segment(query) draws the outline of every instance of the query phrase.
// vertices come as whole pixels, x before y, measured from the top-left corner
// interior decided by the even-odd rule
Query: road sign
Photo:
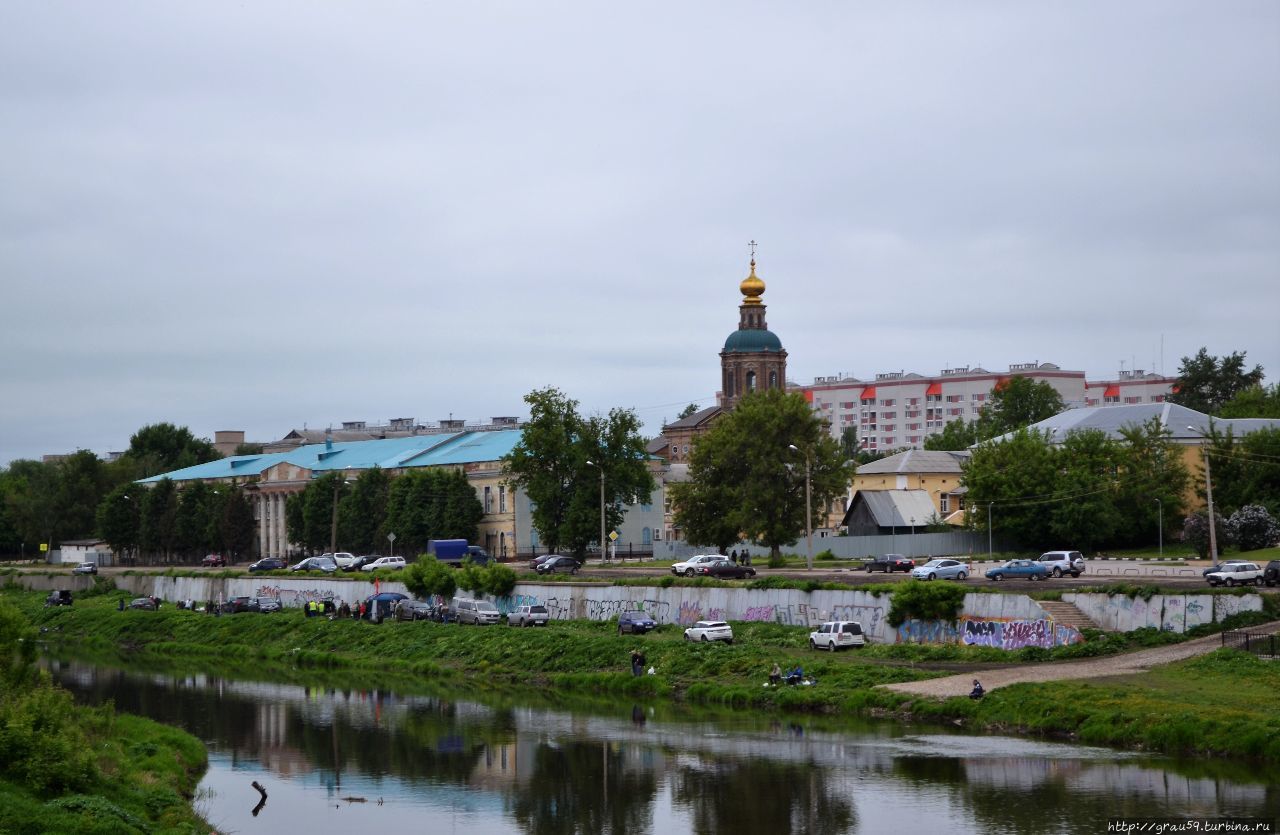
[[[608,537],[611,541],[615,542],[619,537],[618,531],[614,530],[609,533]]]
[[[387,535],[387,540],[393,544],[396,539],[396,535],[393,531]]]
[[[40,551],[43,552],[47,552],[49,549],[48,543],[41,543],[40,546]]]

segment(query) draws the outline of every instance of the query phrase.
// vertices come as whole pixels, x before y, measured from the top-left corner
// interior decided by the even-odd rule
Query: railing
[[[1234,648],[1257,655],[1261,658],[1275,659],[1280,656],[1280,637],[1273,633],[1269,634],[1250,633],[1241,631],[1222,632],[1222,646]]]

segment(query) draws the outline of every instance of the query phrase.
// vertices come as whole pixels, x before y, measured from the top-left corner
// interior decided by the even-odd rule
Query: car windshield
[[[937,567],[941,566],[944,561],[940,560],[931,560],[921,568]]]
[[[476,609],[480,611],[496,611],[496,607],[491,603],[487,601],[478,601],[476,604]]]
[[[528,610],[532,613],[546,613],[547,611],[544,606],[531,606]]]

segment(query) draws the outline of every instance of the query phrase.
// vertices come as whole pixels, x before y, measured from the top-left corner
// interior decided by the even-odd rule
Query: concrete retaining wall
[[[1181,633],[1198,625],[1222,620],[1237,613],[1262,610],[1262,598],[1256,594],[1247,594],[1242,596],[1201,594],[1169,595],[1154,595],[1149,600],[1100,594],[1066,593],[1062,597],[1063,601],[1071,603],[1092,619],[1104,630],[1124,632],[1146,627]]]

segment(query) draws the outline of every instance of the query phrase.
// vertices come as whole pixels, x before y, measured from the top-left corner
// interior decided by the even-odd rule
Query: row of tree
[[[166,477],[149,488],[122,484],[103,500],[97,510],[97,534],[117,552],[136,559],[144,554],[165,562],[188,561],[205,553],[216,552],[236,560],[252,553],[256,528],[252,507],[242,487],[237,484],[208,484],[197,481],[180,487]]]

